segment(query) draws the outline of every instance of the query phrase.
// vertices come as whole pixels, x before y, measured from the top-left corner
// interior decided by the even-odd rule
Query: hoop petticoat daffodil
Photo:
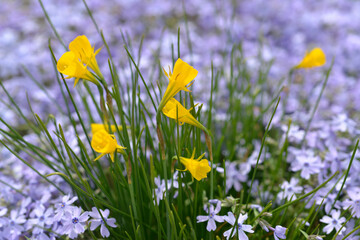
[[[175,64],[174,68],[173,73],[171,71],[169,67],[169,72],[166,72],[164,68],[163,70],[165,74],[169,80],[169,83],[161,101],[158,108],[159,113],[162,109],[170,99],[174,97],[179,91],[183,90],[189,92],[188,87],[191,86],[190,82],[194,80],[198,73],[199,72],[187,63],[178,58],[178,59]]]
[[[195,179],[199,181],[204,178],[207,178],[207,173],[211,171],[211,166],[210,168],[208,160],[204,159],[202,159],[205,153],[202,154],[199,158],[195,159],[194,160],[195,151],[196,150],[194,150],[191,157],[190,158],[180,157],[180,162],[185,166],[185,170],[181,170],[184,171],[188,170]],[[202,160],[200,161],[201,158]]]
[[[205,132],[209,132],[208,131],[199,121],[195,119],[190,112],[191,109],[187,109],[180,104],[175,98],[171,98],[167,103],[162,110],[163,113],[168,117],[173,119],[178,120],[178,124],[182,125],[183,123],[187,123],[199,128],[205,131]]]
[[[95,51],[95,48],[91,46],[91,45],[88,39],[85,35],[83,35],[76,37],[69,45],[69,50],[74,53],[79,60],[84,64],[90,67],[98,76],[102,78],[102,73],[101,73],[97,62],[95,57],[99,52],[102,49],[100,48]]]
[[[107,130],[109,130],[109,126],[105,124],[96,123],[92,123],[91,126],[91,131],[93,136],[97,131],[102,130],[106,130],[107,132],[111,132],[109,131]],[[117,131],[116,126],[114,125],[110,125],[110,128],[113,133]],[[122,132],[122,126],[118,126],[120,132],[121,130]]]
[[[69,51],[70,52],[65,52],[58,61],[57,64],[57,70],[61,73],[68,76],[66,79],[72,78],[76,78],[74,84],[74,88],[78,82],[80,78],[90,81],[96,84],[96,85],[100,84],[98,82],[92,74],[88,71],[86,66],[85,66],[78,60],[76,56],[73,52]]]
[[[310,68],[323,66],[326,62],[326,57],[322,49],[320,48],[314,48],[313,50],[305,54],[305,56],[299,64],[295,66],[295,69],[302,68]]]
[[[102,154],[93,160],[95,161],[107,154],[110,154],[110,159],[111,157],[112,162],[114,162],[114,158],[115,152],[116,151],[120,152],[121,154],[125,154],[124,148],[125,150],[126,148],[119,145],[118,145],[114,135],[109,134],[106,130],[102,129],[95,132],[92,139],[91,144],[92,148],[97,152]]]

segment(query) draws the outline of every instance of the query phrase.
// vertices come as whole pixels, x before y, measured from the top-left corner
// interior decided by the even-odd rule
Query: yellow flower
[[[177,120],[178,118],[178,124],[182,125],[183,123],[187,123],[206,131],[208,130],[198,121],[194,118],[190,112],[191,109],[187,109],[180,104],[175,98],[171,98],[166,104],[162,110],[163,113],[168,117]]]
[[[310,68],[323,66],[326,62],[326,57],[324,53],[321,48],[314,48],[313,50],[308,53],[306,53],[304,58],[303,59],[295,68]]]
[[[102,75],[98,66],[98,64],[95,57],[99,52],[101,48],[95,51],[95,48],[91,46],[91,45],[88,39],[85,35],[83,35],[76,37],[69,45],[69,47],[70,51],[74,53],[79,60],[84,64],[90,67],[97,75],[102,77]]]
[[[199,181],[204,178],[207,178],[207,173],[211,171],[211,166],[210,168],[208,160],[204,159],[200,161],[205,154],[205,153],[200,156],[199,158],[195,159],[194,160],[195,149],[192,154],[191,158],[188,158],[180,157],[180,162],[184,165],[186,169],[184,171],[188,170],[195,179]]]
[[[78,82],[80,78],[91,81],[92,82],[98,85],[97,81],[94,77],[80,61],[78,60],[73,52],[69,51],[70,52],[65,52],[58,61],[57,64],[57,68],[59,72],[65,75],[68,75],[67,79],[75,77],[75,81],[74,86],[75,87]]]
[[[114,135],[109,134],[106,130],[99,130],[94,133],[91,143],[92,148],[97,152],[102,154],[93,161],[95,161],[107,154],[110,154],[111,159],[114,163],[114,157],[115,151],[117,151],[123,154],[126,152],[122,149],[126,149],[126,148],[119,145],[118,145]]]
[[[93,136],[97,131],[102,130],[107,130],[105,131],[109,132],[108,129],[109,131],[109,126],[107,125],[96,123],[92,123],[91,125],[91,129]],[[116,132],[117,130],[115,125],[111,125],[110,128],[111,128],[111,132]],[[122,131],[122,126],[118,126],[119,130]]]
[[[199,72],[187,63],[183,61],[180,58],[176,61],[173,72],[172,74],[170,68],[168,73],[164,70],[165,75],[169,78],[169,83],[162,99],[159,105],[159,111],[163,110],[162,109],[170,99],[174,97],[179,91],[183,90],[189,92],[190,90],[186,89],[192,84],[188,84],[195,79],[198,73]]]

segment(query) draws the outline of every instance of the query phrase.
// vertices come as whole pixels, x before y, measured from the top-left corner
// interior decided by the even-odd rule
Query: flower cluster
[[[8,240],[17,239],[21,236],[26,236],[31,239],[35,239],[48,240],[57,238],[65,235],[72,239],[74,239],[85,232],[89,227],[92,232],[100,225],[100,233],[102,237],[109,237],[110,233],[107,227],[117,228],[115,218],[109,218],[109,210],[101,210],[102,218],[97,208],[93,207],[92,212],[83,211],[81,207],[74,206],[73,203],[79,198],[68,195],[61,197],[55,201],[50,199],[52,195],[46,194],[40,199],[36,201],[30,198],[24,198],[21,202],[21,208],[9,210],[5,207],[0,207],[0,235],[1,239]]]

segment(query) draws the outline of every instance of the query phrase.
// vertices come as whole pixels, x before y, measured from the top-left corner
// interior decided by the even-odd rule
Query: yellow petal
[[[72,77],[76,78],[74,86],[76,85],[79,79],[80,78],[91,81],[92,82],[96,84],[98,84],[97,80],[96,80],[83,64],[77,59],[75,54],[73,52],[69,51],[70,52],[65,52],[60,58],[57,63],[57,70],[61,73],[69,76],[66,78],[72,78]]]
[[[71,76],[71,77],[75,75],[77,66],[75,62],[74,64],[75,58],[75,54],[72,52],[65,52],[60,58],[57,63],[57,70],[61,73],[65,75]]]
[[[83,35],[76,37],[71,43],[70,41],[69,47],[70,51],[74,53],[78,59],[80,59],[83,63],[87,65],[89,63],[88,62],[94,53],[90,43],[88,39],[85,35]]]
[[[96,161],[105,155],[106,155],[106,153],[102,153],[102,154],[98,156],[98,157],[93,160]]]
[[[92,69],[98,76],[102,76],[102,75],[95,57],[99,52],[102,49],[100,48],[95,52],[88,39],[85,35],[83,35],[76,37],[69,45],[69,47],[70,51],[74,53],[77,59],[78,59],[84,64]]]
[[[197,75],[198,71],[191,66],[187,63],[183,61],[179,58],[176,62],[175,64],[173,73],[172,74],[170,68],[168,73],[163,69],[165,74],[168,78],[169,79],[169,83],[164,94],[162,99],[159,105],[159,110],[161,110],[169,100],[175,96],[180,90],[190,91],[186,89],[190,86],[189,83],[194,80],[194,79]]]
[[[321,48],[314,48],[313,50],[306,54],[302,61],[294,68],[310,68],[323,66],[326,62],[326,57],[324,53]]]
[[[208,160],[204,159],[200,161],[194,160],[192,155],[192,157],[191,158],[187,158],[181,157],[180,158],[181,163],[186,167],[194,178],[199,181],[204,178],[207,178],[207,173],[211,171],[211,166],[210,168]]]
[[[108,130],[108,126],[103,124],[97,123],[92,123],[91,125],[91,129],[93,136],[94,134],[95,133],[100,130],[107,130],[105,131],[109,132]],[[111,125],[110,128],[111,126],[111,132],[116,132],[117,130],[115,125]],[[122,126],[119,126],[119,130],[121,131],[122,130]]]
[[[112,161],[113,162],[114,162],[115,154],[115,152],[111,152],[113,153],[110,153],[110,157]]]
[[[117,144],[116,139],[107,132],[108,131],[102,130],[98,130],[93,136],[91,143],[92,148],[97,152],[102,153],[111,153],[115,151],[117,146]]]
[[[187,123],[199,128],[203,130],[207,129],[197,120],[195,118],[190,112],[190,110],[188,110],[184,107],[174,98],[171,98],[163,108],[162,111],[166,116],[175,120],[178,120],[178,122],[181,126],[181,122]]]
[[[197,76],[198,73],[199,72],[187,63],[183,61],[183,60],[179,58],[176,62],[174,68],[174,70],[172,74],[171,80],[175,80],[178,84],[184,87],[188,84]]]

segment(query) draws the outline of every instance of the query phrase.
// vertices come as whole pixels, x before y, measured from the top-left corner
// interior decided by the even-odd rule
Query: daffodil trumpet
[[[196,159],[194,159],[195,153],[195,149],[194,149],[191,157],[189,158],[181,157],[180,155],[179,159],[181,163],[185,166],[185,169],[179,171],[188,171],[191,173],[192,177],[199,181],[205,178],[207,178],[207,173],[211,172],[211,168],[209,165],[209,161],[206,159],[201,159],[204,157],[205,153],[204,153],[199,157]],[[175,155],[174,158],[178,158]]]
[[[92,123],[91,126],[91,131],[93,136],[97,131],[104,130],[105,130],[109,133],[111,132],[113,133],[117,131],[117,129],[115,125],[111,125],[98,123]],[[119,131],[122,131],[122,126],[118,126]]]
[[[191,91],[187,89],[192,85],[192,82],[194,80],[198,73],[199,72],[187,63],[182,60],[179,57],[174,66],[173,72],[171,72],[171,68],[167,73],[163,68],[164,73],[168,79],[169,83],[157,110],[157,116],[160,113],[169,100],[173,98],[178,92],[182,90],[187,92]]]
[[[104,129],[100,129],[93,134],[93,137],[91,143],[92,148],[97,152],[101,154],[96,158],[93,160],[95,161],[107,154],[110,154],[111,159],[113,163],[114,161],[115,152],[119,152],[125,156],[126,156],[126,152],[124,151],[125,147],[118,145],[116,139],[114,135],[110,134]]]
[[[307,52],[302,60],[299,64],[294,67],[295,69],[304,68],[311,68],[323,66],[326,62],[326,57],[322,49],[320,48],[315,48],[309,52]]]
[[[195,118],[190,112],[193,108],[187,109],[180,104],[175,98],[171,98],[167,103],[162,110],[162,111],[166,116],[175,120],[176,120],[179,125],[186,123],[190,124],[203,130],[207,133],[209,132],[207,128],[205,127],[197,120]]]
[[[95,47],[92,47],[88,39],[85,35],[83,35],[76,37],[69,45],[69,50],[74,53],[79,60],[84,64],[89,67],[103,80],[103,76],[99,68],[98,64],[96,60],[96,55],[101,51],[102,47],[98,49],[95,52]]]
[[[75,54],[73,52],[69,51],[70,52],[65,52],[60,58],[57,63],[57,70],[61,73],[68,76],[64,79],[75,78],[74,87],[76,86],[80,78],[86,80],[87,80],[97,85],[99,85],[99,81],[95,78],[91,72],[87,70],[87,66],[85,66],[77,59]]]

